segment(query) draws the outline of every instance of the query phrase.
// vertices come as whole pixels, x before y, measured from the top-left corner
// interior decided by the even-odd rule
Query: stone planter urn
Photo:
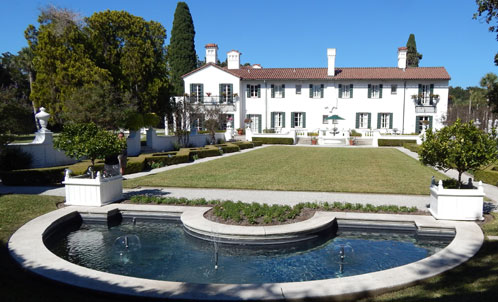
[[[434,218],[444,220],[466,220],[470,221],[477,220],[483,220],[483,198],[485,196],[482,183],[480,180],[476,189],[444,189],[441,179],[437,185],[431,186],[430,193],[430,212]]]
[[[103,178],[100,172],[97,172],[95,178],[90,178],[70,177],[70,171],[66,170],[65,180],[61,183],[65,184],[66,200],[65,205],[82,206],[102,206],[123,199],[122,175],[119,175]]]

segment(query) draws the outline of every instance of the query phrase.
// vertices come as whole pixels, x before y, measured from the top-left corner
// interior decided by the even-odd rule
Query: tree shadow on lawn
[[[133,196],[140,195],[150,195],[160,197],[164,197],[171,194],[172,193],[164,190],[158,189],[143,188],[136,191],[131,191],[124,193],[124,197],[125,199],[129,199]]]
[[[441,301],[445,302],[474,301],[495,301],[498,296],[498,241],[485,241],[477,254],[467,262],[441,275],[422,282],[414,287],[387,294],[376,299],[372,297],[360,301],[401,301],[405,302],[424,301]]]

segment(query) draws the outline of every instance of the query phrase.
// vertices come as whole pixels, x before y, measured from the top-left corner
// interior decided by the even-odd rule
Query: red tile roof
[[[214,43],[209,43],[205,45],[205,48],[216,47],[217,49],[218,45]]]
[[[386,80],[450,80],[451,78],[444,67],[409,67],[404,70],[396,67],[372,67],[360,68],[356,67],[350,68],[345,68],[337,67],[335,76],[331,77],[327,75],[327,68],[268,68],[254,69],[250,68],[232,69],[223,68],[213,64],[208,64],[182,76],[185,77],[206,67],[212,65],[242,79],[249,80],[346,80],[365,80],[369,79]]]

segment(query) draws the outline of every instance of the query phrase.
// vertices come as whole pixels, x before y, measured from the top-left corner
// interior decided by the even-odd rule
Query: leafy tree
[[[450,169],[454,169],[458,171],[458,181],[461,188],[461,175],[468,170],[477,170],[495,161],[498,154],[497,141],[495,138],[495,133],[488,134],[477,128],[472,121],[468,123],[463,123],[458,119],[454,124],[433,132],[432,129],[428,129],[419,154],[421,163],[446,171]]]
[[[69,10],[50,7],[43,10],[39,18],[40,27],[29,26],[25,34],[34,55],[33,65],[37,72],[33,87],[32,95],[37,105],[46,107],[53,116],[56,122],[62,123],[66,118],[82,121],[71,110],[78,107],[77,101],[86,102],[79,94],[90,96],[89,104],[80,104],[80,107],[89,110],[89,114],[97,117],[93,121],[105,127],[125,126],[123,118],[116,118],[118,111],[145,114],[151,112],[164,113],[169,99],[164,44],[166,33],[164,28],[159,23],[145,20],[122,11],[107,11],[96,13],[84,20]],[[109,107],[104,109],[95,106],[99,99]],[[112,96],[108,101],[102,98]]]
[[[205,116],[204,127],[209,131],[211,143],[213,144],[216,143],[216,137],[215,139],[216,130],[218,130],[223,122],[223,117],[224,117],[223,113],[224,113],[221,108],[218,104],[213,104],[203,108],[204,116]]]
[[[474,19],[478,19],[478,17],[482,17],[487,24],[491,24],[488,30],[491,32],[497,32],[497,41],[498,39],[498,26],[496,25],[498,22],[498,0],[475,0],[478,7],[477,12],[473,16]],[[498,65],[498,52],[494,58],[495,65]]]
[[[9,143],[14,139],[14,135],[30,132],[34,127],[33,123],[26,123],[26,120],[32,121],[31,111],[29,105],[25,102],[20,102],[16,96],[17,92],[15,88],[0,88],[0,153],[1,153],[5,145]]]
[[[91,52],[88,48],[88,41],[82,30],[82,22],[79,16],[68,10],[49,7],[43,9],[38,19],[40,26],[37,30],[34,26],[29,26],[25,34],[27,37],[34,54],[33,65],[37,73],[33,86],[31,96],[37,107],[45,107],[51,114],[52,121],[56,123],[62,123],[61,113],[65,110],[65,102],[81,87],[94,83],[101,83],[109,81],[109,71],[97,67],[91,58]]]
[[[421,60],[423,56],[423,55],[417,52],[417,48],[414,34],[410,34],[409,38],[406,45],[407,49],[407,66],[410,67],[418,67],[419,65],[419,60]]]
[[[195,119],[200,118],[200,108],[191,102],[188,97],[183,97],[174,103],[174,108],[173,115],[175,116],[176,124],[176,128],[175,135],[177,136],[178,144],[183,147],[188,147],[189,145],[190,132],[191,124]]]
[[[118,138],[117,135],[104,129],[99,127],[93,123],[71,123],[64,125],[63,130],[60,135],[54,138],[54,147],[63,151],[67,156],[78,159],[85,157],[90,158],[92,167],[94,164],[96,159],[104,159],[105,157],[120,153],[126,146],[126,141]]]
[[[134,113],[133,107],[124,104],[122,99],[128,96],[122,96],[120,92],[115,90],[109,83],[97,84],[91,85],[86,85],[76,90],[72,96],[65,103],[65,110],[62,115],[63,119],[78,123],[92,122],[106,129],[116,129],[125,124],[127,116]]]
[[[194,41],[195,33],[193,22],[188,5],[184,2],[178,2],[174,16],[173,26],[171,32],[170,44],[168,48],[168,56],[170,67],[172,91],[175,95],[183,95],[184,91],[184,88],[182,76],[183,75],[193,70],[197,67],[197,58]]]
[[[166,71],[166,64],[164,43],[166,38],[166,31],[160,23],[153,21],[148,21],[124,11],[108,11],[95,13],[90,17],[86,19],[86,26],[83,30],[87,36],[93,52],[93,60],[98,67],[108,71],[110,75],[110,81],[115,90],[129,97],[122,99],[124,105],[133,106],[136,111],[142,114],[153,112],[163,114],[165,110],[165,105],[169,100],[168,89],[168,81]]]

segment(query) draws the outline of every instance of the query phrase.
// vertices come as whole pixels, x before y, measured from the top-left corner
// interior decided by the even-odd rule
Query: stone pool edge
[[[373,273],[341,278],[301,282],[254,284],[199,284],[153,280],[122,276],[93,270],[70,263],[51,253],[43,243],[43,234],[53,223],[61,223],[64,216],[77,212],[83,215],[88,213],[105,215],[110,211],[138,212],[162,212],[180,216],[189,210],[202,211],[200,207],[112,204],[101,208],[79,207],[68,207],[45,214],[25,224],[10,238],[8,245],[12,257],[25,268],[39,275],[57,281],[89,289],[111,293],[156,298],[199,300],[293,300],[328,298],[332,297],[336,300],[345,300],[379,294],[401,288],[436,275],[455,267],[471,258],[480,248],[484,239],[484,235],[478,225],[472,222],[438,221],[429,216],[352,213],[329,213],[337,219],[382,220],[393,222],[401,222],[412,221],[419,227],[455,228],[456,232],[455,239],[443,250],[429,257],[407,265]],[[284,227],[289,225],[276,226]]]

